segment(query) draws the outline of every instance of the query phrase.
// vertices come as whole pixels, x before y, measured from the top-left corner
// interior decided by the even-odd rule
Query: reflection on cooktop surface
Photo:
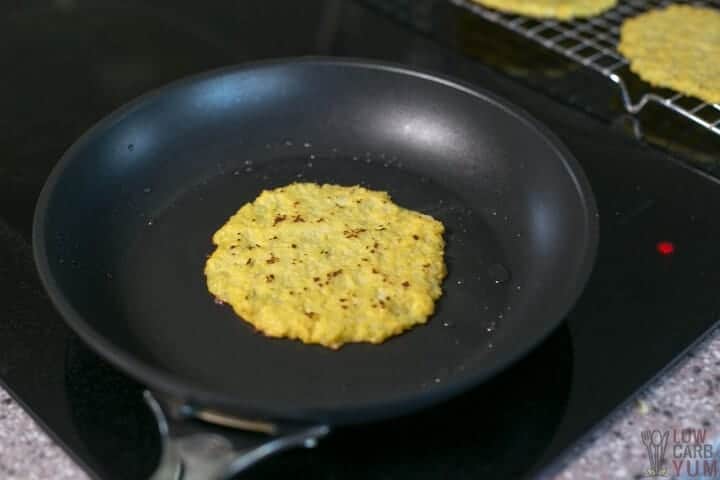
[[[519,364],[481,387],[420,414],[365,426],[339,429],[313,450],[290,452],[263,463],[244,474],[243,478],[263,478],[287,476],[299,471],[313,478],[333,478],[341,470],[344,478],[361,479],[376,476],[396,478],[401,474],[420,479],[430,479],[445,475],[472,478],[491,476],[515,478],[532,468],[545,451],[564,412],[572,375],[572,355],[570,335],[567,327],[562,327],[538,349]],[[115,478],[144,478],[152,471],[159,454],[159,438],[150,413],[142,399],[140,386],[120,374],[74,337],[67,342],[65,361],[65,393],[75,427],[90,456]]]

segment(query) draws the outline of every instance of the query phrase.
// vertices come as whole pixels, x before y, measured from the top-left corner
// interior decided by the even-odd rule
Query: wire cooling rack
[[[693,1],[689,2],[662,0],[621,0],[617,6],[601,15],[585,19],[577,19],[565,22],[550,20],[543,20],[501,13],[481,6],[469,0],[449,0],[454,4],[466,8],[487,20],[498,24],[568,58],[600,73],[619,86],[624,106],[628,112],[637,113],[649,103],[655,102],[720,135],[720,104],[710,104],[693,97],[670,91],[648,91],[641,94],[637,100],[633,101],[625,79],[629,72],[627,60],[617,51],[621,24],[626,19],[646,11],[673,3],[687,3],[695,5],[720,7],[720,0]]]

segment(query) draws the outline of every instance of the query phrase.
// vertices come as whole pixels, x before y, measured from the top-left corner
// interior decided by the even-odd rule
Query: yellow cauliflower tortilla
[[[295,339],[336,349],[348,342],[379,343],[416,325],[425,323],[434,310],[434,301],[442,294],[441,283],[445,275],[443,225],[430,216],[403,208],[393,203],[386,192],[373,191],[357,186],[350,187],[307,183],[296,183],[285,187],[264,191],[251,203],[246,204],[214,234],[213,241],[217,248],[207,261],[205,271],[208,289],[217,299],[230,305],[238,315],[265,335]]]
[[[709,103],[720,103],[720,12],[716,9],[685,5],[671,5],[666,8],[647,12],[625,21],[621,29],[621,37],[618,49],[630,62],[630,68],[643,79],[655,86],[670,88],[687,95],[695,96]]]
[[[471,0],[477,3],[503,12],[541,18],[552,18],[560,20],[570,20],[577,17],[588,17],[597,15],[613,7],[617,4],[617,0]]]

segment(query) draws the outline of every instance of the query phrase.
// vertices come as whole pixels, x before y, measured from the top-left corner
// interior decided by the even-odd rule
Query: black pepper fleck
[[[277,258],[271,251],[270,256],[266,261],[267,264],[273,264],[278,262],[279,260],[278,256]]]

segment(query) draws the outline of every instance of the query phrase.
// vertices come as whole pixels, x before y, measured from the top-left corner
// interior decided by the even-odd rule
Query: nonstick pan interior
[[[72,147],[49,178],[36,211],[35,248],[39,271],[54,301],[72,327],[101,354],[155,390],[239,414],[351,423],[411,412],[475,385],[526,353],[557,326],[582,289],[592,265],[597,234],[594,204],[584,176],[570,154],[530,118],[491,96],[436,77],[399,68],[352,61],[309,59],[222,70],[180,82],[144,97],[100,123]],[[449,273],[443,285],[444,293],[429,323],[379,345],[351,344],[337,351],[259,335],[227,307],[215,304],[204,283],[203,262],[212,250],[211,235],[238,208],[265,190],[297,181],[359,185],[389,192],[397,203],[432,215],[446,224],[446,260]]]

